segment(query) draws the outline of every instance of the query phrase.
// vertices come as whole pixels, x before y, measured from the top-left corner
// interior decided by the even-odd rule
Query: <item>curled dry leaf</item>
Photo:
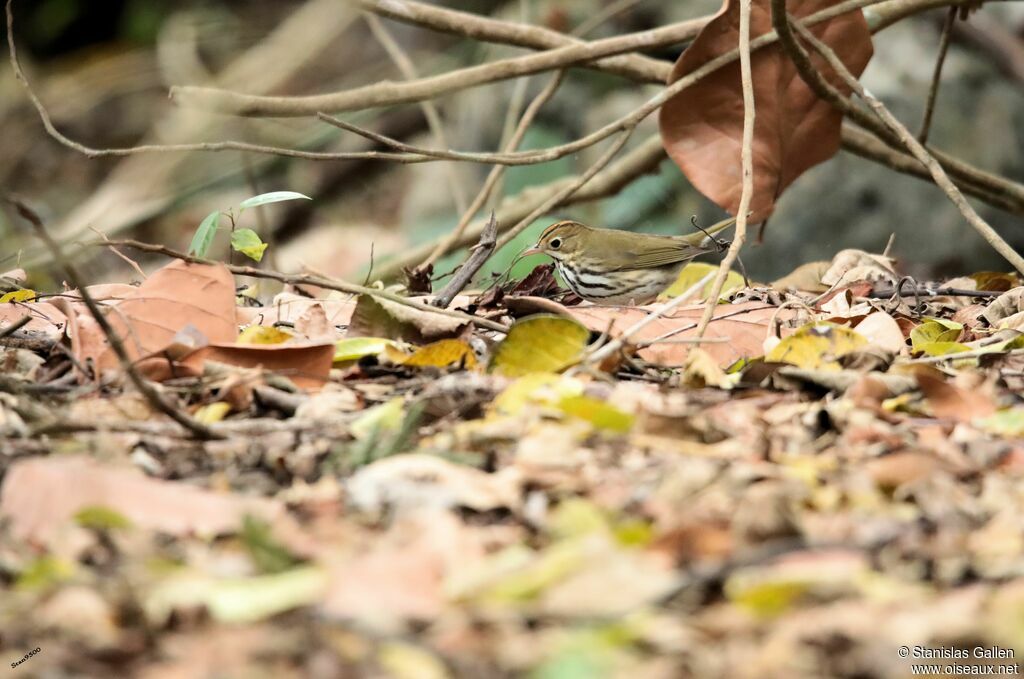
[[[754,195],[751,205],[753,223],[765,220],[773,211],[775,202],[787,186],[808,169],[832,157],[839,150],[842,113],[818,98],[803,82],[789,58],[777,44],[751,54],[756,115],[753,144]],[[739,60],[713,72],[674,97],[661,108],[659,118],[662,140],[668,154],[701,192],[734,215],[737,211],[741,192],[740,158],[743,122],[743,110]],[[726,0],[722,10],[709,22],[676,62],[669,79],[671,83],[694,71],[711,60],[736,49],[738,42],[739,0]],[[873,54],[870,33],[861,11],[854,11],[815,25],[810,29],[816,37],[832,47],[850,71],[859,76]],[[751,15],[751,39],[772,31],[770,1],[754,0]],[[798,19],[834,5],[834,0],[789,0],[786,10]],[[811,60],[844,94],[850,91],[816,53]]]
[[[872,254],[862,250],[854,249],[845,249],[836,254],[828,268],[821,276],[821,282],[833,288],[842,285],[847,285],[860,281],[875,283],[880,281],[894,284],[899,277],[894,268],[894,260],[888,257]]]
[[[276,344],[256,345],[222,344],[217,343],[203,347],[182,358],[180,363],[195,374],[202,374],[205,362],[223,363],[243,368],[260,369],[276,373],[287,378],[302,389],[318,390],[327,382],[335,353],[335,345],[331,343],[309,344]]]
[[[423,311],[378,298],[361,295],[352,314],[346,337],[379,337],[419,344],[438,339],[454,337],[465,327],[465,321],[455,318],[427,311]],[[453,304],[458,305],[458,297]]]
[[[116,302],[106,318],[122,339],[129,356],[135,359],[159,352],[171,344],[177,333],[187,326],[193,326],[211,342],[233,342],[237,333],[235,318],[235,294],[233,277],[224,265],[198,265],[175,261],[157,271],[130,294]],[[105,341],[99,346],[82,342],[75,350],[80,360],[94,359],[100,373],[119,367],[118,357]],[[86,317],[79,312],[79,328]]]
[[[870,343],[894,354],[898,354],[906,350],[906,340],[898,323],[887,313],[879,311],[870,314],[854,326],[854,330],[867,338]]]

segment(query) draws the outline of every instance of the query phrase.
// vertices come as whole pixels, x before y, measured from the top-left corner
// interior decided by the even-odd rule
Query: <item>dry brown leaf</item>
[[[808,169],[832,157],[839,150],[841,114],[827,102],[819,100],[798,75],[792,63],[777,44],[751,54],[756,112],[753,146],[754,173],[753,222],[763,221],[772,213],[776,200],[786,187]],[[736,215],[741,191],[740,155],[743,123],[743,111],[739,61],[734,61],[673,97],[660,110],[659,122],[664,147],[697,189],[728,211]],[[727,0],[720,12],[708,23],[675,64],[668,82],[672,83],[716,57],[735,49],[738,43],[739,1]],[[834,49],[853,74],[860,75],[873,54],[870,33],[861,11],[854,11],[816,25],[809,30]],[[751,15],[751,38],[772,31],[769,0],[755,0]],[[834,0],[792,0],[786,4],[789,13],[798,19],[834,5]],[[842,92],[850,91],[815,53],[811,61]]]
[[[356,304],[354,299],[350,297],[339,299],[330,298],[324,299],[314,299],[288,292],[282,292],[275,296],[272,302],[265,307],[237,307],[236,318],[239,325],[259,324],[264,325],[274,325],[280,323],[296,323],[311,307],[318,306],[323,308],[329,323],[335,326],[342,326],[348,324]]]
[[[123,339],[128,354],[135,359],[161,351],[171,343],[178,332],[190,324],[211,342],[231,342],[236,336],[234,279],[223,265],[198,265],[175,261],[154,273],[128,296],[119,301],[107,315],[110,325]],[[75,350],[80,360],[94,359],[100,372],[118,367],[118,358],[105,342],[99,347],[83,341]],[[83,333],[95,321],[79,312],[79,327]]]
[[[19,460],[11,465],[0,488],[0,516],[10,521],[11,536],[40,545],[48,545],[82,508],[101,505],[120,513],[136,527],[182,536],[195,534],[209,536],[233,532],[240,527],[244,516],[249,513],[286,530],[297,538],[300,531],[279,503],[261,498],[246,498],[206,491],[187,484],[151,479],[134,469],[104,466],[86,457],[60,456]]]
[[[335,327],[329,320],[323,305],[318,303],[308,307],[295,321],[294,326],[295,333],[311,341],[321,341],[332,342],[341,337]]]
[[[66,314],[55,304],[43,302],[30,302],[26,303],[10,303],[0,304],[0,330],[19,321],[27,315],[32,319],[20,330],[24,332],[38,333],[43,337],[54,342],[59,341],[64,334],[66,326],[68,322]]]
[[[895,354],[905,351],[907,347],[904,335],[899,325],[892,316],[887,313],[879,311],[870,314],[854,326],[854,330],[865,337],[873,344]]]
[[[328,380],[334,353],[334,343],[304,344],[290,343],[271,345],[210,344],[195,351],[182,358],[180,363],[195,374],[202,374],[204,364],[208,361],[227,364],[243,368],[261,369],[279,374],[287,378],[300,388],[314,390],[321,388]]]
[[[721,366],[727,366],[742,358],[751,358],[764,354],[763,346],[775,308],[757,302],[732,305],[718,305],[705,337],[709,339],[726,338],[727,342],[706,344],[701,347]],[[683,365],[692,345],[672,341],[695,338],[697,326],[703,313],[704,305],[692,305],[679,308],[651,323],[631,337],[631,342],[637,344],[656,339],[673,331],[681,330],[663,342],[641,349],[638,354],[646,360],[665,365]],[[641,307],[564,306],[566,313],[596,332],[610,331],[613,337],[647,316],[660,305]],[[777,316],[783,322],[796,313],[785,308]]]
[[[950,383],[930,372],[921,370],[916,376],[920,388],[928,400],[934,415],[939,418],[951,419],[960,422],[970,422],[975,419],[992,415],[997,409],[996,404],[987,394],[977,389],[965,389]]]
[[[822,283],[834,287],[841,285],[848,285],[858,281],[867,281],[873,283],[878,281],[895,282],[898,277],[894,269],[894,259],[856,249],[847,249],[839,252],[835,255],[827,271],[822,275]]]

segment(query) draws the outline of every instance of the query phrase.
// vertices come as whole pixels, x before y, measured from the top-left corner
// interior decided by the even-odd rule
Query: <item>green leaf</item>
[[[575,363],[581,356],[587,345],[590,333],[586,327],[574,320],[554,315],[535,315],[516,322],[494,353],[489,370],[505,376],[516,377],[539,372],[557,372]]]
[[[278,573],[286,571],[298,565],[299,560],[290,553],[273,535],[269,525],[265,522],[250,515],[246,515],[243,520],[243,528],[240,536],[248,551],[252,560],[262,573]]]
[[[261,194],[247,199],[238,204],[241,210],[248,208],[274,203],[298,199],[313,200],[309,197],[300,193],[289,191],[277,191]]]
[[[356,337],[337,340],[335,344],[335,350],[333,361],[335,363],[357,360],[366,356],[374,356],[379,354],[389,346],[397,348],[397,343],[389,339],[370,337]]]
[[[235,250],[258,262],[261,261],[264,252],[268,246],[267,244],[262,242],[257,233],[251,229],[238,229],[232,232],[231,239],[231,247]]]
[[[200,257],[206,257],[210,248],[218,226],[220,215],[220,211],[214,211],[204,218],[197,229],[190,244],[188,254]]]
[[[128,528],[132,526],[131,521],[119,512],[106,506],[94,505],[82,508],[74,515],[74,519],[80,526],[97,530],[107,530]]]

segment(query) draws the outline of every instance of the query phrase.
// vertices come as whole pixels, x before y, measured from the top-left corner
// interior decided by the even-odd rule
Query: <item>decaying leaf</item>
[[[491,372],[510,377],[516,377],[533,373],[543,373],[558,372],[579,360],[588,342],[590,333],[583,325],[570,319],[554,316],[537,315],[523,319],[515,323],[504,340],[496,348],[489,367]]]
[[[787,363],[806,369],[841,369],[837,359],[846,354],[851,353],[867,345],[868,341],[864,336],[846,327],[828,323],[815,323],[803,327],[784,339],[765,355],[765,360],[770,362]]]
[[[380,337],[420,344],[434,340],[456,336],[465,326],[465,322],[459,319],[416,309],[378,298],[362,295],[358,300],[352,315],[346,337]]]
[[[839,150],[841,113],[830,104],[821,100],[807,87],[781,48],[774,45],[751,54],[756,112],[753,147],[754,170],[753,222],[764,221],[773,211],[775,202],[788,185],[808,169],[832,157]],[[664,147],[697,189],[732,214],[737,212],[741,190],[740,154],[743,114],[739,61],[734,61],[676,95],[661,108],[659,120]],[[736,49],[738,42],[739,1],[726,0],[720,12],[705,26],[675,64],[668,82],[675,82],[716,57]],[[862,73],[873,52],[868,28],[861,11],[853,11],[809,28],[815,36],[833,48],[854,75]],[[751,17],[751,39],[772,31],[770,4],[767,0],[753,2]],[[834,5],[833,0],[799,0],[786,3],[787,11],[798,19]],[[842,91],[850,92],[817,54],[812,54],[812,63]]]

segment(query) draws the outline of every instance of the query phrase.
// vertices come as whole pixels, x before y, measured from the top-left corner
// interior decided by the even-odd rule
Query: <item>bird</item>
[[[687,262],[700,254],[718,249],[717,243],[712,244],[710,237],[732,225],[736,218],[730,218],[715,224],[702,232],[686,236],[655,235],[592,227],[573,220],[559,221],[547,227],[533,246],[525,250],[522,255],[543,254],[552,258],[563,280],[574,293],[585,300],[601,305],[616,305],[645,304],[652,301],[675,281],[679,272]]]

